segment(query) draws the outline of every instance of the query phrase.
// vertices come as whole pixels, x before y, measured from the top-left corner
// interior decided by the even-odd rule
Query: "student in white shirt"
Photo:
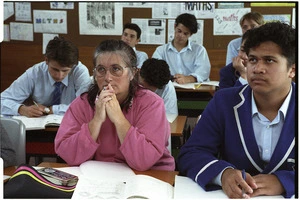
[[[155,58],[150,58],[145,61],[142,66],[140,70],[139,83],[145,87],[146,88],[154,92],[158,95],[163,98],[166,111],[166,114],[173,114],[178,115],[177,97],[175,89],[173,84],[170,80],[171,75],[170,72],[168,64],[163,60],[153,59]]]
[[[209,78],[211,66],[207,52],[204,46],[189,41],[190,36],[197,32],[198,28],[198,24],[195,16],[191,14],[185,13],[178,16],[175,21],[174,30],[174,39],[168,43],[158,47],[153,54],[152,58],[162,59],[166,61],[169,65],[171,74],[176,82],[180,84],[196,82],[200,82],[209,81]]]
[[[264,24],[264,19],[262,15],[260,13],[256,12],[250,12],[246,14],[240,19],[240,25],[242,29],[242,33],[244,34],[247,30],[255,28],[260,26]],[[227,47],[226,64],[226,65],[230,64],[233,60],[233,58],[238,56],[239,49],[241,45],[242,41],[242,37],[240,37],[230,41]]]
[[[136,50],[136,46],[140,41],[141,31],[140,27],[136,24],[132,23],[128,23],[124,25],[122,34],[121,39],[123,41],[133,48],[136,54],[137,58],[137,68],[141,68],[142,65],[145,60],[148,59],[148,55],[145,52]]]

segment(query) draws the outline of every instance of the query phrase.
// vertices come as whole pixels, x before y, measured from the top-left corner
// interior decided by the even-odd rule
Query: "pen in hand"
[[[33,101],[34,104],[39,108],[38,104],[36,103],[38,102]]]
[[[242,171],[242,177],[245,181],[246,179],[246,173],[244,168]],[[242,194],[244,197],[245,193],[245,190],[243,188],[242,190]]]

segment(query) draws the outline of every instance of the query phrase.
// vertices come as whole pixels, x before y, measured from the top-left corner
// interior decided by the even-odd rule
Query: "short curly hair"
[[[249,34],[249,38],[245,41],[244,48],[247,55],[249,54],[250,49],[259,46],[261,43],[270,41],[273,42],[278,45],[281,49],[282,55],[287,59],[288,63],[288,67],[289,67],[293,64],[295,64],[295,58],[296,46],[297,42],[295,38],[295,29],[290,26],[290,25],[278,21],[274,22],[270,22],[252,30]]]
[[[164,85],[166,85],[169,81],[171,76],[169,68],[169,65],[163,60],[161,60],[153,58],[150,58],[146,60],[141,67],[140,71],[140,75],[144,80],[146,82],[150,85],[157,87],[158,89],[162,89]]]

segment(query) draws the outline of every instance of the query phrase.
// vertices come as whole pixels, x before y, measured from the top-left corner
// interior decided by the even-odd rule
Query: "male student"
[[[141,68],[142,65],[145,60],[148,59],[148,55],[144,52],[136,50],[136,46],[140,41],[141,31],[140,27],[136,24],[132,23],[128,23],[124,25],[122,34],[121,39],[123,41],[133,48],[136,54],[137,58],[137,68]]]
[[[257,12],[250,12],[246,14],[240,19],[240,25],[242,29],[242,30],[243,35],[246,31],[260,26],[264,24],[264,20],[263,15]],[[239,49],[241,45],[242,41],[242,37],[239,37],[230,41],[227,47],[226,64],[226,65],[230,64],[233,60],[234,57],[238,56]]]
[[[204,110],[199,121],[189,139],[180,150],[180,154],[178,158],[178,164],[181,174],[186,175],[196,182],[207,191],[211,190],[222,189],[229,198],[247,198],[264,195],[274,196],[279,195],[289,198],[295,194],[295,185],[296,155],[295,144],[296,126],[295,122],[296,96],[296,85],[292,80],[296,72],[295,56],[296,46],[295,29],[288,25],[280,22],[271,22],[252,30],[244,45],[245,50],[248,56],[247,69],[247,75],[248,85],[224,89],[217,92]]]
[[[61,37],[55,37],[54,39],[50,40],[46,48],[45,61],[36,64],[28,69],[5,90],[1,94],[1,115],[21,115],[29,117],[38,117],[47,114],[64,114],[70,104],[75,98],[88,89],[91,81],[87,67],[78,61],[79,54],[78,49],[74,44]]]
[[[248,59],[247,55],[244,49],[244,45],[248,37],[250,32],[253,29],[250,29],[243,34],[242,39],[242,43],[239,49],[239,51],[238,56],[234,57],[232,62],[224,67],[220,69],[219,73],[220,77],[219,86],[219,90],[225,88],[231,87],[244,85],[248,83],[247,80],[246,63]]]
[[[154,58],[150,58],[145,61],[142,66],[140,70],[139,79],[140,84],[159,95],[164,101],[165,108],[167,114],[173,114],[177,116],[178,114],[177,97],[175,89],[173,84],[170,79],[171,76],[168,64],[163,60],[156,59]]]
[[[195,16],[191,14],[185,13],[178,16],[175,21],[174,30],[174,39],[168,43],[158,47],[153,54],[152,58],[162,59],[166,61],[170,67],[171,74],[174,76],[174,81],[180,84],[196,82],[203,82],[209,80],[210,71],[211,67],[208,55],[206,49],[201,45],[189,41],[190,36],[195,33],[197,33],[198,28],[198,24]]]

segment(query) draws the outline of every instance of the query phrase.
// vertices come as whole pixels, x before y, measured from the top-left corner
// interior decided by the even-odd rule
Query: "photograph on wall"
[[[79,2],[79,31],[81,35],[122,35],[123,20],[123,16],[122,7],[120,3],[108,2]]]
[[[33,10],[33,12],[34,32],[41,33],[56,33],[67,34],[67,15],[66,11],[40,10]]]

